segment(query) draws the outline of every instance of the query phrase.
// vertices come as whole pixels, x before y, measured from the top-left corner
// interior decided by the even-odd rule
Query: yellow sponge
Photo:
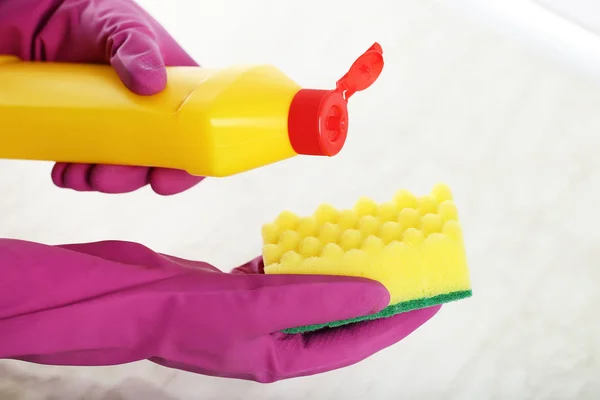
[[[339,210],[328,204],[320,205],[312,216],[300,217],[290,211],[284,211],[271,223],[263,226],[263,256],[266,274],[316,274],[364,277],[381,282],[390,292],[391,298],[389,306],[379,313],[344,321],[333,321],[329,324],[290,328],[287,333],[305,332],[325,327],[334,327],[357,321],[386,317],[400,313],[460,299],[471,296],[471,285],[462,234],[458,219],[458,213],[449,188],[441,184],[434,187],[430,195],[418,197],[405,190],[400,190],[390,202],[379,204],[368,198],[359,199],[353,209]]]

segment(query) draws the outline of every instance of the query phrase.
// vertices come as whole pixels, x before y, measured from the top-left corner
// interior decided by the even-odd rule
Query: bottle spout
[[[340,152],[345,143],[348,130],[348,101],[356,92],[365,90],[373,84],[381,74],[384,64],[382,47],[376,42],[364,53],[356,59],[346,74],[336,82],[336,88],[332,90],[302,89],[297,93],[291,103],[288,118],[288,133],[291,145],[296,153],[304,155],[334,156]]]

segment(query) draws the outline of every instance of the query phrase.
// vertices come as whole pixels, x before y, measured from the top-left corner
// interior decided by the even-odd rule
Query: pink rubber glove
[[[166,84],[166,66],[196,66],[195,62],[157,22],[132,0],[0,0],[0,54],[16,55],[25,60],[75,62],[80,63],[110,63],[126,86],[132,91],[141,95],[150,95],[162,91]],[[133,191],[149,184],[156,193],[166,195],[178,193],[195,185],[203,179],[179,170],[140,167],[57,163],[52,170],[52,179],[57,186],[82,191],[98,191],[108,193],[121,193]]]
[[[351,365],[403,339],[433,316],[439,307],[410,312],[389,318],[304,334],[288,335],[279,331],[295,326],[316,324],[361,316],[381,310],[389,300],[389,293],[377,282],[356,278],[317,276],[265,275],[259,273],[260,263],[257,259],[232,273],[224,273],[205,263],[189,261],[156,253],[139,244],[115,241],[61,246],[52,246],[0,238],[0,357],[54,365],[112,365],[148,359],[165,366],[213,376],[228,377],[267,382],[319,373]]]

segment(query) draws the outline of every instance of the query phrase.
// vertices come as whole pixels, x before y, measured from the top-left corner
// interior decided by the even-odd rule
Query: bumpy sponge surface
[[[449,188],[441,184],[434,187],[430,195],[418,197],[406,190],[400,190],[390,202],[378,204],[370,198],[360,198],[352,209],[339,210],[328,204],[320,205],[312,216],[301,217],[289,211],[284,211],[271,223],[263,226],[263,256],[266,274],[319,274],[363,277],[379,281],[387,288],[391,296],[390,305],[379,313],[349,320],[331,322],[327,324],[292,328],[285,331],[289,333],[307,332],[325,327],[335,327],[354,322],[391,316],[399,313],[456,300],[471,296],[471,285],[458,213]]]

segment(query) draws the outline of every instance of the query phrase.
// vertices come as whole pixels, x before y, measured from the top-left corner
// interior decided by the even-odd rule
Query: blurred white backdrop
[[[402,187],[425,193],[439,180],[451,185],[463,219],[474,288],[474,298],[443,307],[441,313],[409,338],[357,365],[331,373],[267,385],[205,377],[167,369],[145,362],[110,368],[56,368],[12,362],[0,362],[0,399],[362,399],[368,396],[377,399],[597,399],[600,395],[600,318],[595,315],[595,303],[600,300],[600,218],[596,208],[600,201],[600,79],[600,42],[591,32],[530,1],[457,1],[450,3],[425,0],[320,1],[242,0],[198,1],[184,0],[140,0],[203,66],[219,67],[239,63],[273,63],[306,87],[330,87],[360,53],[378,40],[383,47],[387,66],[376,85],[351,99],[350,137],[342,154],[332,159],[299,158],[227,179],[206,181],[189,192],[173,197],[159,197],[146,190],[119,196],[77,193],[53,188],[49,176],[50,164],[1,161],[0,235],[50,243],[115,239],[138,241],[165,253],[212,262],[225,271],[259,254],[261,224],[286,207],[302,213],[325,201],[347,207],[361,194],[383,200]]]

